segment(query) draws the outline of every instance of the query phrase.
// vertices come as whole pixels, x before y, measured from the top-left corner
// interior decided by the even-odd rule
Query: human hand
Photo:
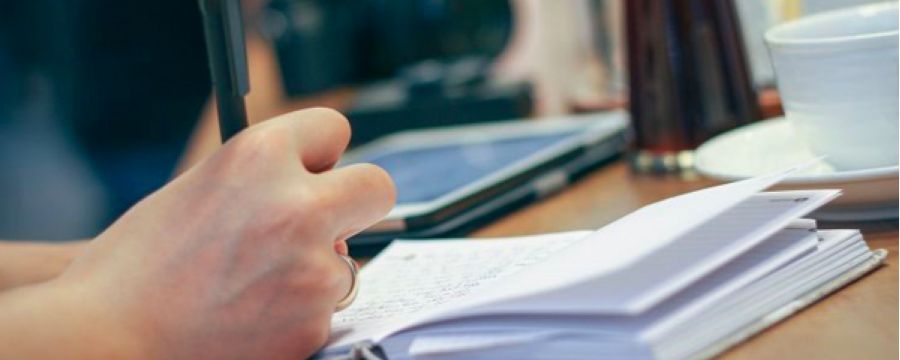
[[[70,265],[71,261],[81,253],[83,248],[88,244],[88,240],[80,241],[54,242],[24,241],[0,241],[0,292],[17,287],[40,283],[56,278]]]
[[[57,281],[58,285],[76,292],[80,300],[98,310],[97,318],[110,321],[120,333],[132,335],[144,354],[159,358],[302,358],[310,355],[327,341],[331,316],[338,301],[346,295],[350,286],[349,268],[336,252],[347,250],[341,241],[376,222],[392,208],[395,194],[389,175],[373,165],[355,165],[332,170],[349,141],[350,127],[342,115],[327,109],[311,109],[287,114],[248,128],[223,146],[217,153],[140,202],[94,240]]]

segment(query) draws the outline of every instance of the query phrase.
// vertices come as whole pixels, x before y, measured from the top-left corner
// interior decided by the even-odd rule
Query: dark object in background
[[[58,237],[79,237],[92,236],[136,202],[161,186],[168,180],[209,95],[210,84],[204,49],[201,18],[195,1],[165,0],[142,2],[103,0],[58,1],[47,0],[0,1],[0,68],[0,105],[0,125],[11,122],[34,123],[42,122],[60,133],[60,139],[74,148],[72,156],[81,156],[101,185],[108,203],[99,206],[111,210],[92,229]],[[36,118],[17,116],[24,105],[37,103],[44,112]],[[33,227],[15,231],[23,237],[42,238],[45,232],[43,228]],[[48,85],[37,100],[33,88],[34,78]],[[38,192],[46,191],[35,184],[31,184],[23,191]],[[40,146],[42,138],[22,138]],[[65,205],[46,203],[47,208]],[[22,161],[31,161],[22,153]],[[59,220],[47,218],[44,223]]]
[[[635,135],[634,152],[631,159],[633,167],[640,172],[669,172],[689,169],[693,165],[692,150],[708,138],[731,128],[759,119],[759,110],[750,78],[735,8],[732,0],[628,0],[626,4],[628,59],[630,83],[630,105]]]
[[[510,5],[507,1],[456,0],[397,0],[385,1],[363,0],[272,0],[259,24],[275,46],[287,95],[298,96],[349,84],[365,83],[397,75],[398,69],[429,59],[438,58],[453,58],[473,55],[493,57],[501,52],[510,36],[512,20]]]
[[[67,17],[71,26],[58,32],[70,32],[70,62],[61,65],[64,71],[71,74],[71,80],[60,93],[59,101],[67,108],[65,115],[78,142],[83,146],[92,166],[111,196],[110,221],[136,202],[168,181],[210,94],[210,82],[204,45],[202,21],[196,1],[180,0],[161,0],[150,2],[99,0],[82,0],[75,2],[65,2],[70,8]],[[56,2],[44,0],[48,9],[57,6]]]
[[[521,119],[532,110],[531,86],[526,83],[494,83],[487,77],[489,61],[482,57],[467,57],[450,61],[429,60],[400,70],[400,75],[391,79],[360,87],[356,97],[347,114],[354,130],[352,145],[361,144],[396,131],[443,126],[449,126],[492,121]]]
[[[527,83],[497,84],[488,79],[488,66],[491,59],[503,50],[512,30],[510,4],[504,1],[456,0],[452,1],[416,0],[375,1],[371,0],[274,0],[270,4],[260,25],[275,45],[286,92],[293,97],[347,85],[355,85],[357,95],[347,114],[354,128],[353,144],[357,145],[389,133],[402,130],[521,118],[531,111],[531,89]]]

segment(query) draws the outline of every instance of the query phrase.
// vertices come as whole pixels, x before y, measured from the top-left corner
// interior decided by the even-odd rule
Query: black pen
[[[246,127],[248,123],[245,106],[244,97],[249,91],[249,79],[241,9],[239,0],[199,0],[200,8],[203,17],[205,38],[211,77],[215,92],[221,138],[223,143]]]

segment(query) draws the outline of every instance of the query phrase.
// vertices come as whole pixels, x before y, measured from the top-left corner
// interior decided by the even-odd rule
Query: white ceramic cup
[[[787,117],[793,124],[800,138],[814,154],[826,156],[825,160],[838,170],[865,169],[898,165],[898,126],[900,119],[898,112],[898,3],[894,1],[860,6],[821,13],[776,26],[766,32],[765,37],[776,73],[777,84]]]

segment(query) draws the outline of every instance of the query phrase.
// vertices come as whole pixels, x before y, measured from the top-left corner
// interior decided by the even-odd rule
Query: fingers
[[[379,167],[369,164],[355,164],[326,172],[315,176],[316,180],[321,184],[321,188],[327,189],[329,195],[328,208],[335,217],[334,221],[340,230],[336,235],[338,240],[347,238],[372,225],[387,215],[394,205],[396,194],[393,182],[388,174]]]
[[[265,122],[261,123],[259,131],[286,132],[295,148],[294,153],[299,156],[305,168],[310,172],[317,173],[331,169],[337,162],[349,143],[351,132],[348,120],[337,111],[325,108],[311,108],[281,115]]]
[[[337,241],[334,244],[334,251],[340,255],[348,256],[349,254],[349,248],[346,239],[346,237],[339,237]]]
[[[291,182],[290,188],[302,194],[297,202],[305,213],[317,213],[316,225],[328,232],[329,246],[339,253],[347,254],[346,243],[330,243],[336,240],[344,240],[380,220],[393,208],[396,194],[392,180],[382,169],[368,164],[353,165],[332,170],[349,143],[351,131],[347,119],[334,110],[322,108],[312,108],[282,115],[248,129],[237,144],[232,144],[233,153],[244,154],[246,159],[238,164],[258,164],[262,160],[278,166],[262,168],[291,169],[286,164],[267,160],[290,156],[294,162],[298,156],[305,170],[315,175],[304,174],[297,178],[302,184]],[[260,176],[266,178],[273,177],[268,173]]]

